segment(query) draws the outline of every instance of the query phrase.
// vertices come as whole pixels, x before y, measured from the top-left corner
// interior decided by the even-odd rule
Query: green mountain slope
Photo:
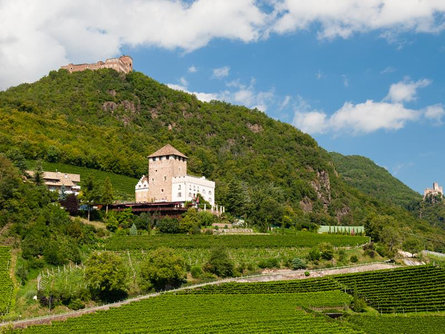
[[[346,156],[331,151],[330,155],[334,162],[337,170],[348,184],[373,197],[401,206],[406,207],[412,202],[421,200],[421,195],[410,188],[393,176],[384,168],[377,165],[371,160],[365,157],[356,155]]]
[[[20,153],[28,160],[42,159],[49,162],[90,168],[138,178],[147,171],[147,156],[169,142],[189,157],[189,172],[216,180],[216,202],[223,204],[235,215],[244,215],[252,223],[266,228],[272,224],[285,226],[319,224],[367,224],[377,238],[382,233],[382,224],[430,239],[440,231],[418,221],[406,211],[368,196],[345,183],[335,170],[332,158],[314,139],[288,124],[274,120],[257,110],[215,101],[205,104],[192,95],[173,90],[138,72],[123,75],[112,70],[86,71],[71,74],[64,70],[58,70],[32,84],[23,84],[0,93],[0,150],[11,158]]]

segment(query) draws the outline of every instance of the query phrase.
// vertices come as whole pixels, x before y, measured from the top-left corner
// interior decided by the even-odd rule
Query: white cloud
[[[425,117],[428,119],[436,122],[436,126],[442,124],[442,117],[444,117],[445,116],[445,112],[444,108],[442,104],[435,104],[437,105],[432,105],[425,108],[424,113]]]
[[[398,130],[404,127],[406,123],[418,120],[423,116],[427,119],[434,121],[438,124],[442,124],[442,119],[445,115],[445,110],[441,104],[431,105],[419,110],[412,109],[405,107],[403,103],[413,101],[416,97],[416,89],[420,87],[424,87],[430,83],[426,78],[415,82],[407,80],[391,85],[387,96],[381,102],[370,100],[355,104],[347,101],[343,106],[331,115],[329,115],[322,111],[312,110],[311,106],[302,99],[294,108],[294,117],[293,124],[298,128],[305,132],[312,134],[335,133],[365,134],[381,130]]]
[[[411,81],[405,79],[405,80],[391,85],[388,94],[385,98],[385,100],[395,102],[411,102],[415,100],[418,88],[422,88],[428,86],[431,82],[430,80],[426,79],[419,80],[415,82]]]
[[[275,14],[278,18],[271,30],[278,33],[285,33],[300,30],[309,29],[314,23],[318,23],[320,27],[318,34],[320,38],[333,38],[337,37],[346,38],[357,32],[367,32],[373,30],[390,30],[395,33],[405,31],[412,31],[428,33],[434,33],[445,29],[445,25],[437,14],[445,12],[445,2],[440,0],[427,0],[423,1],[413,0],[344,0],[340,1],[324,0],[305,1],[285,0],[275,6]]]
[[[212,39],[219,38],[252,42],[269,37],[271,32],[284,33],[320,26],[318,34],[320,38],[348,37],[354,33],[375,30],[389,31],[387,36],[407,31],[434,33],[445,29],[445,25],[441,20],[445,11],[445,1],[439,0],[341,0],[336,1],[328,0],[300,1],[293,0],[273,1],[267,2],[273,9],[271,13],[262,12],[260,3],[253,0],[226,1],[222,0],[197,0],[192,2],[183,0],[159,0],[143,1],[137,0],[79,1],[55,0],[1,0],[0,5],[0,88],[24,81],[32,81],[51,70],[69,62],[90,62],[118,55],[122,46],[152,46],[170,49],[178,48],[189,52],[207,45]]]
[[[348,37],[357,32],[380,30],[384,36],[392,36],[404,31],[435,33],[444,30],[443,16],[445,12],[445,0],[336,0],[318,0],[308,1],[286,0],[266,0],[272,11],[266,11],[260,1],[250,0],[227,1],[223,0],[152,0],[148,1],[134,0],[79,0],[75,1],[61,0],[0,0],[0,89],[16,84],[35,80],[49,71],[67,63],[92,62],[121,54],[122,46],[139,47],[158,47],[172,50],[177,49],[189,52],[205,46],[213,39],[237,40],[247,43],[270,37],[271,32],[281,34],[303,29],[318,29],[319,38]]]
[[[394,67],[390,66],[387,67],[380,72],[380,74],[386,74],[395,72],[397,70]]]
[[[189,67],[188,70],[189,73],[196,73],[198,71],[196,67],[193,65]]]
[[[204,46],[213,38],[220,38],[252,42],[259,38],[267,17],[255,4],[253,0],[226,1],[222,0],[197,0],[193,2],[188,1],[158,0],[145,1],[135,0],[79,1],[56,0],[1,0],[0,8],[0,89],[25,81],[32,81],[47,73],[50,69],[56,69],[67,63],[93,62],[120,54],[122,45],[135,46],[152,46],[170,49],[178,48],[189,52]]]
[[[291,101],[291,96],[289,96],[287,95],[282,102],[279,107],[279,110],[282,110],[288,106],[290,101]]]
[[[220,79],[224,78],[228,76],[230,71],[230,67],[229,66],[226,66],[222,67],[213,69],[213,77]]]
[[[342,77],[343,81],[343,85],[346,87],[349,87],[349,81],[347,75],[343,74]]]

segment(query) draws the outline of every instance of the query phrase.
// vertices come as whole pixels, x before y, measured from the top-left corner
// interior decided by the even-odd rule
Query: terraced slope
[[[437,267],[429,266],[420,266],[370,272],[336,276],[332,277],[347,287],[347,291],[352,294],[356,288],[357,293],[366,300],[368,304],[382,313],[398,313],[428,311],[445,311],[445,270]]]
[[[445,315],[433,314],[424,314],[420,315],[412,314],[407,315],[382,315],[378,316],[360,315],[349,317],[348,321],[356,326],[353,327],[362,329],[369,334],[420,334],[418,333],[427,334],[443,334],[445,329]]]
[[[333,321],[325,317],[307,313],[300,308],[310,301],[312,305],[339,305],[350,300],[350,296],[338,291],[317,293],[261,295],[262,294],[236,295],[165,295],[130,304],[111,310],[69,319],[65,322],[56,322],[51,325],[34,326],[24,330],[23,333],[133,333],[137,332],[152,333],[324,333],[341,334],[362,333],[353,329],[346,324]]]
[[[342,286],[334,280],[328,277],[324,278],[319,278],[299,280],[289,281],[279,281],[250,283],[225,283],[218,285],[209,285],[194,289],[184,290],[179,293],[182,294],[264,294],[287,293],[293,293],[316,292],[324,291],[341,290]]]

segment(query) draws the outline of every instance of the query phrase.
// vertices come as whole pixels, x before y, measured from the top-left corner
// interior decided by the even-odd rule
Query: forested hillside
[[[69,74],[66,70],[58,70],[32,84],[23,84],[0,93],[0,150],[18,166],[25,160],[42,159],[49,162],[81,166],[136,177],[146,173],[148,155],[169,142],[189,157],[189,172],[216,180],[216,201],[226,206],[233,215],[246,217],[250,223],[259,225],[306,226],[313,224],[365,224],[376,240],[386,233],[382,227],[392,227],[406,234],[427,238],[441,248],[440,231],[418,221],[401,208],[385,204],[362,193],[345,183],[337,173],[330,155],[318,145],[314,139],[288,124],[273,120],[260,111],[216,101],[205,104],[192,95],[173,90],[138,72],[123,75],[111,70],[88,71]]]
[[[335,164],[335,168],[341,175],[344,181],[351,186],[356,188],[363,192],[380,200],[401,206],[411,212],[414,217],[427,221],[430,225],[440,227],[445,230],[445,201],[440,198],[427,198],[425,201],[420,194],[411,189],[389,173],[387,170],[377,165],[371,160],[365,157],[359,156],[344,156],[338,153],[332,152],[330,154]]]
[[[417,201],[421,200],[421,195],[410,188],[393,176],[384,168],[377,165],[370,159],[362,156],[353,155],[349,156],[345,156],[335,152],[331,152],[330,155],[334,162],[337,170],[341,175],[346,183],[373,197],[395,204],[406,207],[413,201]]]

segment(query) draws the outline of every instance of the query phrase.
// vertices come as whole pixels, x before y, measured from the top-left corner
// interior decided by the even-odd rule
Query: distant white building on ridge
[[[424,191],[424,198],[425,198],[430,195],[436,196],[437,195],[443,196],[443,187],[438,185],[437,181],[436,183],[435,181],[432,188],[426,188]]]

